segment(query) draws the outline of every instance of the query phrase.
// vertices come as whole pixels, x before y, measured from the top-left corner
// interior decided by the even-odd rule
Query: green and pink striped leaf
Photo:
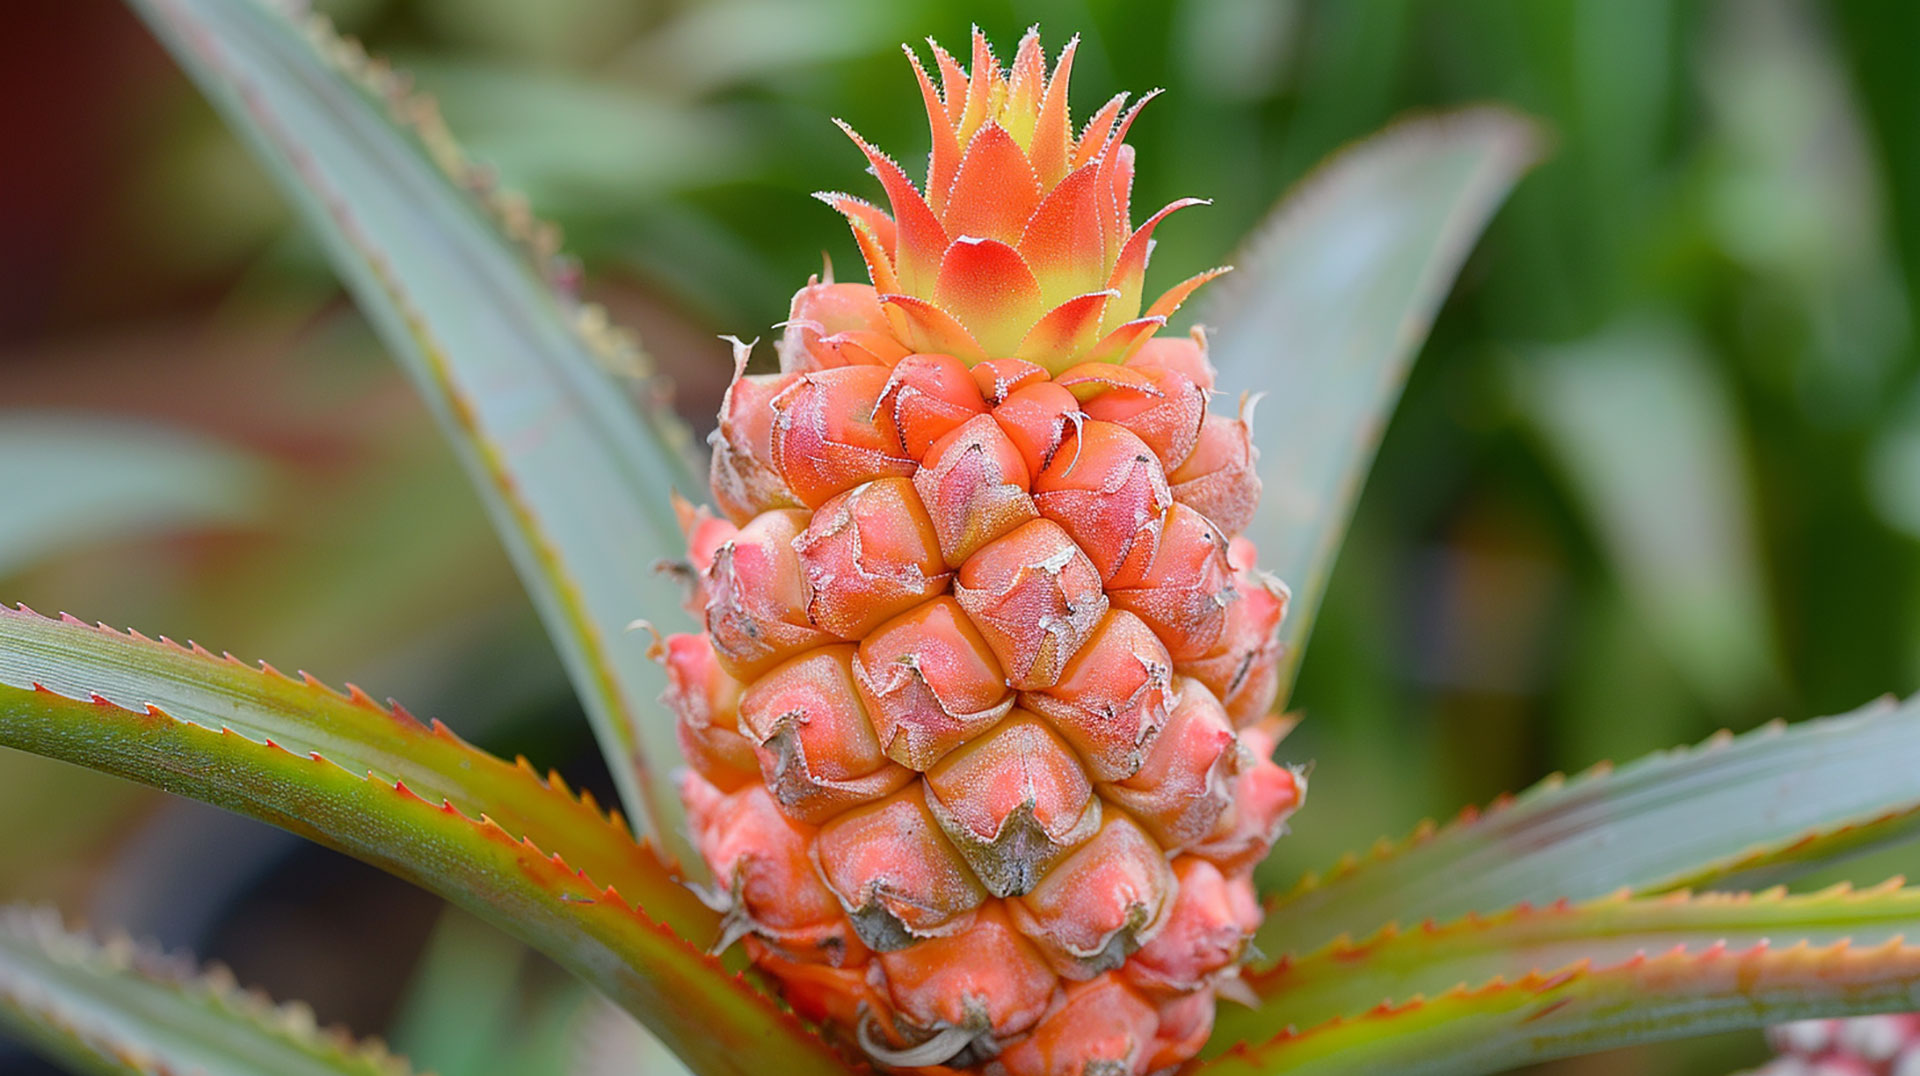
[[[767,997],[682,937],[713,939],[718,920],[660,861],[586,803],[540,780],[530,769],[505,763],[353,692],[343,697],[316,684],[174,645],[11,611],[0,619],[0,744],[85,765],[261,819],[381,867],[489,920],[573,971],[646,1024],[697,1073],[840,1072],[845,1068],[824,1043]]]
[[[1262,1000],[1256,1009],[1222,1009],[1214,1043],[1243,1043],[1203,1069],[1212,1076],[1239,1072],[1479,1074],[1576,1053],[1817,1016],[1846,1015],[1920,1007],[1920,950],[1904,940],[1920,934],[1920,891],[1895,884],[1864,891],[1839,888],[1815,894],[1681,894],[1520,908],[1437,926],[1386,930],[1360,944],[1341,942],[1253,977],[1251,984]]]
[[[1408,838],[1338,864],[1323,876],[1310,875],[1272,904],[1256,943],[1271,958],[1311,952],[1340,937],[1365,938],[1387,924],[1450,920],[1481,910],[1566,899],[1586,900],[1624,889],[1643,895],[1685,888],[1758,886],[1868,848],[1914,837],[1920,821],[1920,698],[1901,704],[1879,703],[1847,715],[1761,728],[1740,737],[1718,736],[1695,748],[1662,752],[1617,769],[1602,766],[1570,780],[1556,778],[1442,827],[1424,825]]]
[[[665,680],[624,626],[651,611],[676,608],[680,596],[652,565],[683,548],[669,494],[699,490],[691,443],[651,382],[626,376],[643,366],[636,351],[606,327],[604,312],[578,303],[570,293],[572,269],[558,256],[558,236],[463,155],[429,100],[412,91],[406,79],[333,34],[324,19],[266,0],[131,0],[133,6],[275,176],[322,241],[342,278],[435,412],[479,488],[590,714],[629,813],[640,831],[679,850],[681,808],[665,774],[677,756],[670,721],[649,719]]]
[[[571,863],[602,883],[616,888],[699,946],[717,937],[717,918],[682,885],[676,868],[630,837],[620,818],[605,815],[589,794],[571,795],[553,774],[543,779],[524,759],[512,764],[467,744],[437,719],[424,724],[396,704],[381,705],[352,684],[341,694],[302,673],[290,676],[264,663],[257,667],[201,648],[85,624],[68,616],[56,621],[23,609],[0,608],[0,685],[44,689],[70,699],[98,698],[124,711],[161,713],[169,721],[225,731],[302,756],[319,756],[357,775],[375,778],[475,818],[483,815],[514,837],[551,849],[565,849]],[[60,756],[96,768],[107,768],[82,739]],[[84,738],[90,732],[79,727],[64,734]],[[9,742],[16,731],[10,724],[0,735]]]

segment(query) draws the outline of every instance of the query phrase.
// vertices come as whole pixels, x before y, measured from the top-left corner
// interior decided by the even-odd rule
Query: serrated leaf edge
[[[1435,995],[1385,1001],[1361,1013],[1339,1016],[1304,1029],[1289,1027],[1262,1043],[1237,1042],[1197,1071],[1208,1072],[1215,1062],[1233,1059],[1274,1070],[1275,1061],[1265,1055],[1351,1025],[1392,1020],[1438,1006],[1510,999],[1517,1005],[1590,980],[1625,976],[1646,971],[1682,973],[1722,960],[1761,965],[1800,962],[1819,969],[1852,961],[1869,965],[1884,962],[1891,965],[1900,957],[1920,969],[1920,948],[1896,936],[1874,946],[1858,947],[1846,938],[1818,948],[1803,941],[1780,948],[1766,941],[1738,949],[1719,944],[1697,949],[1674,948],[1657,954],[1642,953],[1623,961],[1601,965],[1583,959],[1549,972],[1536,971],[1514,979],[1498,976],[1478,985],[1461,984]],[[1747,969],[1742,978],[1756,982],[1769,968]],[[1550,1013],[1552,1008],[1526,1019],[1537,1019]]]
[[[434,96],[416,87],[410,75],[368,51],[359,39],[340,33],[331,19],[304,0],[251,0],[259,6],[287,19],[327,64],[365,94],[381,103],[389,120],[412,139],[447,180],[470,199],[521,254],[528,265],[569,311],[574,334],[610,372],[643,381],[658,376],[633,332],[614,323],[603,306],[580,300],[581,266],[564,253],[564,234],[560,226],[535,214],[526,195],[502,184],[495,170],[471,157],[451,131]]]
[[[1344,933],[1302,957],[1283,953],[1270,967],[1243,973],[1241,980],[1261,996],[1271,996],[1284,978],[1315,965],[1350,966],[1362,962],[1401,939],[1418,935],[1422,940],[1437,941],[1493,931],[1534,920],[1577,919],[1587,914],[1635,906],[1666,909],[1757,908],[1788,905],[1803,908],[1884,902],[1890,895],[1903,898],[1920,916],[1920,887],[1908,888],[1904,877],[1895,876],[1868,887],[1843,881],[1810,893],[1791,893],[1784,884],[1759,891],[1709,891],[1673,890],[1645,896],[1625,887],[1606,896],[1585,901],[1562,899],[1544,903],[1522,902],[1491,913],[1472,912],[1447,921],[1427,919],[1409,926],[1390,921],[1359,941]]]
[[[470,754],[474,760],[497,764],[500,775],[530,782],[536,794],[555,797],[634,849],[636,855],[651,862],[676,884],[687,885],[684,868],[651,839],[635,837],[619,809],[604,807],[588,788],[573,789],[557,770],[549,768],[544,776],[524,755],[516,754],[510,762],[470,743],[437,718],[422,720],[391,697],[383,704],[353,682],[346,682],[344,690],[333,687],[301,668],[292,676],[266,661],[249,662],[224,649],[217,654],[192,639],[183,644],[166,635],[149,636],[133,628],[119,629],[105,622],[90,622],[63,611],[55,618],[42,615],[23,602],[10,606],[0,603],[0,619],[26,617],[50,624],[56,623],[109,636],[117,641],[167,650],[181,656],[212,661],[298,689],[315,692],[329,700],[363,709],[400,724],[410,732],[432,737]],[[177,716],[152,703],[146,703],[145,714],[186,726],[228,734],[255,744],[287,750],[271,739],[258,740],[222,724],[217,726]],[[127,713],[137,712],[93,692],[85,699],[47,688],[36,680],[31,687],[59,697],[109,706]],[[375,778],[374,771],[358,772],[316,751],[312,756],[357,777]],[[395,776],[392,783],[404,786],[404,779]],[[451,802],[443,798],[440,805],[452,809]],[[717,918],[710,926],[718,932]]]
[[[1446,836],[1550,794],[1576,792],[1613,775],[1632,769],[1667,764],[1787,734],[1790,724],[1777,718],[1738,735],[1722,728],[1696,744],[1665,748],[1640,757],[1623,767],[1604,760],[1572,775],[1553,773],[1519,793],[1504,793],[1482,806],[1468,805],[1443,825],[1430,818],[1421,821],[1407,835],[1397,840],[1383,837],[1363,853],[1348,852],[1323,871],[1308,871],[1291,887],[1266,898],[1265,909],[1269,916],[1305,895],[1344,880],[1372,866],[1388,862],[1439,837]],[[1636,890],[1644,895],[1763,865],[1792,847],[1862,828],[1867,828],[1920,812],[1920,798],[1911,807],[1896,807],[1867,818],[1853,818],[1828,829],[1810,829],[1776,843],[1759,844],[1735,857],[1706,865],[1684,877]],[[1888,718],[1898,711],[1894,700],[1889,695],[1849,713],[1821,720],[1856,718],[1871,720]]]
[[[612,910],[725,980],[741,1000],[755,1007],[763,1020],[821,1044],[821,1050],[831,1052],[818,1032],[758,987],[753,977],[728,969],[718,956],[687,942],[679,933],[627,900],[615,888],[598,884],[583,871],[572,867],[559,852],[549,852],[528,838],[515,836],[483,814],[473,819],[444,799],[437,804],[414,793],[403,781],[389,781],[371,773],[359,774],[331,762],[319,752],[296,753],[269,739],[263,743],[224,727],[218,730],[193,722],[178,719],[151,705],[137,711],[96,695],[83,701],[35,683],[30,690],[76,705],[89,705],[123,714],[134,720],[163,719],[191,735],[211,736],[234,741],[272,753],[326,767],[369,786],[392,792],[400,802],[462,822],[483,839],[531,855],[531,862],[542,864],[551,874],[537,882],[557,900],[572,905]],[[567,893],[559,883],[574,882],[584,893]]]
[[[429,376],[440,386],[450,418],[473,449],[531,556],[548,580],[556,614],[569,624],[592,688],[576,679],[578,688],[595,696],[588,708],[633,822],[661,843],[678,845],[678,834],[667,829],[667,820],[679,817],[677,797],[661,778],[667,763],[650,757],[638,733],[641,717],[610,669],[611,642],[586,613],[579,587],[513,479],[501,465],[498,449],[472,419],[473,406],[449,374],[444,349],[438,346],[407,289],[395,279],[390,267],[275,114],[262,107],[257,87],[233,68],[205,23],[177,0],[136,0],[180,37],[199,65],[222,79],[340,235],[360,253],[361,261],[419,349]],[[669,456],[691,461],[702,458],[699,446],[671,408],[671,385],[640,357],[637,345],[615,328],[607,311],[577,299],[578,266],[559,254],[560,230],[534,216],[525,197],[501,187],[493,171],[469,158],[449,131],[433,98],[415,89],[410,78],[335,30],[331,21],[299,0],[238,0],[281,22],[329,70],[383,111],[386,119],[502,235],[559,306],[571,335],[583,344],[595,364],[620,376],[638,376],[636,402],[645,410],[647,427]]]

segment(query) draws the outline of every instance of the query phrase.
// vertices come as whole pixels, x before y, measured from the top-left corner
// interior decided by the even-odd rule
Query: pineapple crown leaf
[[[36,1041],[75,1061],[104,1060],[150,1076],[199,1070],[198,1044],[182,1049],[178,1033],[187,1028],[219,1043],[247,1043],[246,1052],[255,1063],[275,1054],[290,1067],[318,1064],[343,1076],[408,1076],[414,1069],[376,1037],[357,1041],[343,1029],[319,1026],[311,1008],[300,1002],[275,1003],[258,990],[242,989],[224,966],[213,963],[200,970],[185,956],[169,954],[120,934],[100,939],[67,928],[56,909],[15,904],[0,909],[0,1018]],[[96,1017],[103,995],[123,999],[130,993],[141,998],[136,1005],[115,1005],[116,1019],[102,1024]]]
[[[1142,314],[1142,286],[1157,224],[1178,209],[1207,203],[1201,199],[1177,199],[1134,228],[1129,210],[1134,157],[1124,138],[1145,105],[1162,91],[1113,97],[1074,135],[1066,89],[1078,38],[1068,44],[1048,75],[1036,27],[1023,37],[1010,64],[1002,66],[976,26],[969,67],[933,43],[937,81],[913,49],[904,46],[927,112],[932,144],[926,176],[917,185],[895,159],[868,143],[844,119],[833,120],[857,147],[885,191],[890,213],[849,195],[825,194],[820,198],[847,218],[894,336],[912,351],[954,354],[970,364],[1007,356],[1037,362],[1055,373],[1085,361],[1123,362],[1164,324],[1190,293],[1219,272],[1203,273],[1169,289]]]

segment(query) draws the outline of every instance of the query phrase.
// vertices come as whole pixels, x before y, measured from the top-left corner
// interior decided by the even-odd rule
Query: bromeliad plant
[[[1378,426],[1464,250],[1535,152],[1526,122],[1490,109],[1412,121],[1340,154],[1280,208],[1207,312],[1211,334],[1161,335],[1170,314],[1210,273],[1143,299],[1152,228],[1181,201],[1132,226],[1130,110],[1117,98],[1076,126],[1066,98],[1073,45],[1050,66],[1030,35],[1004,68],[977,34],[967,65],[936,49],[934,71],[913,65],[934,137],[924,186],[855,135],[889,203],[823,196],[850,221],[872,284],[813,281],[797,295],[773,373],[747,375],[744,346],[709,458],[714,515],[676,498],[701,486],[694,446],[651,391],[625,392],[639,355],[571,292],[553,235],[461,155],[425,98],[314,19],[255,0],[136,0],[140,11],[303,206],[351,287],[436,411],[485,496],[582,694],[619,786],[625,817],[364,694],[142,635],[0,609],[0,743],[121,775],[270,821],[411,879],[549,954],[646,1025],[695,1073],[983,1070],[1022,1073],[1483,1073],[1555,1056],[1704,1031],[1913,1007],[1920,982],[1920,891],[1741,891],[1911,832],[1920,804],[1920,719],[1891,703],[1556,781],[1259,898],[1251,874],[1306,790],[1301,772],[1273,762],[1283,698]],[[110,1072],[378,1073],[403,1064],[121,946],[97,949],[40,914],[0,918],[0,1014],[24,1037],[79,1066]],[[706,631],[656,640],[628,629],[684,600]],[[1267,391],[1259,427],[1206,403]],[[685,549],[684,591],[653,564]]]

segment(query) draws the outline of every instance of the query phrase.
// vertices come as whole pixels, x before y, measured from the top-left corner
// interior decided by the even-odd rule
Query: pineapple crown
[[[932,144],[923,192],[894,161],[837,120],[868,160],[884,190],[891,212],[842,192],[817,195],[847,218],[867,266],[890,335],[910,351],[951,354],[970,364],[1001,358],[1021,358],[1056,372],[1087,361],[1122,362],[1156,332],[1194,289],[1225,269],[1208,270],[1173,286],[1141,313],[1144,279],[1154,227],[1173,211],[1206,201],[1189,197],[1168,204],[1135,229],[1129,215],[1135,151],[1123,141],[1132,123],[1157,90],[1128,106],[1125,92],[1110,98],[1074,136],[1067,89],[1078,38],[1067,42],[1049,76],[1036,27],[1023,36],[1011,65],[1001,66],[979,28],[974,29],[971,70],[930,40],[939,85],[911,48],[906,48],[928,113]]]

